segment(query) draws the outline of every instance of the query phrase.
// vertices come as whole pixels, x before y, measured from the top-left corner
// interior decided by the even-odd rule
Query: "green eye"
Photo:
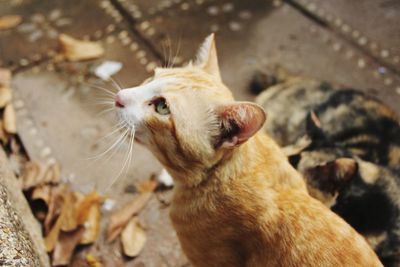
[[[165,99],[164,98],[160,98],[156,100],[154,104],[155,104],[155,108],[156,112],[160,114],[161,115],[166,115],[170,114],[170,111]]]

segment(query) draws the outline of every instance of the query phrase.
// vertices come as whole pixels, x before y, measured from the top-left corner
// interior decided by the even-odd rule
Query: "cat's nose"
[[[125,107],[125,105],[120,95],[118,93],[115,98],[115,105],[116,107],[121,108]]]

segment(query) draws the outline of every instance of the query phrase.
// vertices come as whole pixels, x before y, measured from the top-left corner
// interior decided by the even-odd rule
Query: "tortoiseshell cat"
[[[258,97],[256,102],[263,106],[269,115],[269,119],[265,125],[265,131],[282,146],[292,145],[306,134],[311,135],[313,142],[323,146],[333,146],[344,147],[351,151],[352,155],[356,155],[365,160],[386,166],[395,167],[400,166],[400,127],[398,118],[394,112],[380,101],[361,92],[353,89],[344,89],[334,90],[328,83],[297,77],[293,77],[269,88]],[[320,125],[316,127],[315,119],[319,120]]]
[[[366,237],[381,259],[385,266],[400,266],[400,172],[398,168],[400,159],[400,126],[394,113],[381,102],[360,92],[350,89],[335,90],[328,84],[309,79],[293,77],[269,88],[257,98],[257,102],[267,110],[269,117],[264,129],[282,145],[287,146],[284,150],[288,152],[290,162],[304,175],[310,194],[324,203]],[[261,88],[260,78],[256,78],[252,85]]]
[[[130,127],[136,130],[135,139],[150,149],[174,179],[175,184],[170,216],[183,250],[195,267],[208,267],[325,266],[382,266],[378,258],[363,237],[342,219],[308,194],[303,178],[289,163],[281,150],[271,138],[259,131],[266,119],[265,110],[253,103],[235,101],[230,90],[221,82],[213,34],[205,40],[194,63],[182,68],[156,69],[153,78],[139,86],[122,90],[117,94],[116,103],[117,115]]]

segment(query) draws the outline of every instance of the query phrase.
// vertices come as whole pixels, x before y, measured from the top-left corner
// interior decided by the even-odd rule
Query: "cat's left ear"
[[[221,123],[221,132],[216,143],[216,147],[229,148],[233,148],[245,142],[257,132],[263,125],[266,120],[266,114],[262,107],[261,107],[256,104],[248,102],[234,102],[236,103],[221,106],[217,108],[217,113]]]
[[[202,68],[208,73],[214,76],[217,80],[221,81],[221,78],[218,63],[217,52],[215,42],[215,38],[214,33],[211,33],[205,40],[198,50],[194,64]]]

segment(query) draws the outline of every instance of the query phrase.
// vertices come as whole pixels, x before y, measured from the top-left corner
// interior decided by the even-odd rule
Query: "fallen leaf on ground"
[[[31,199],[34,200],[40,199],[44,201],[47,205],[49,203],[51,196],[51,186],[47,185],[41,185],[43,186],[36,187],[32,192]]]
[[[58,239],[61,229],[61,227],[63,219],[63,213],[61,213],[53,227],[51,229],[47,236],[46,236],[44,241],[46,249],[46,252],[50,252],[53,251]]]
[[[121,234],[121,239],[123,251],[125,255],[131,257],[137,257],[143,248],[146,242],[146,234],[144,230],[140,227],[137,217],[133,217],[129,222],[124,229]]]
[[[38,186],[42,184],[43,178],[46,172],[46,167],[45,165],[38,162],[30,161],[25,164],[22,174],[20,177],[20,179],[22,183],[22,188],[23,190],[27,190],[33,187]]]
[[[76,61],[92,59],[99,58],[104,54],[104,50],[100,44],[95,42],[77,40],[65,34],[60,34],[59,39],[62,50],[62,54],[70,61]]]
[[[0,139],[3,143],[4,144],[8,143],[9,139],[9,135],[4,129],[4,124],[2,120],[0,120]]]
[[[87,254],[85,257],[86,263],[91,267],[102,267],[102,266],[101,262],[96,259],[92,254]]]
[[[52,187],[50,199],[49,204],[48,212],[44,222],[44,233],[47,235],[50,231],[51,230],[54,223],[57,222],[57,219],[60,214],[61,213],[64,200],[63,196],[66,191],[66,187],[62,185],[56,187]]]
[[[53,163],[55,164],[48,165],[43,178],[42,183],[46,183],[57,184],[60,182],[61,174],[60,167],[58,163]]]
[[[16,134],[17,132],[16,119],[15,112],[14,108],[12,104],[7,104],[4,110],[3,117],[4,124],[4,128],[6,132],[12,134]]]
[[[77,220],[78,224],[82,224],[88,219],[89,215],[89,210],[92,205],[96,204],[100,204],[102,201],[102,197],[100,196],[95,192],[91,192],[91,193],[85,196],[79,206],[77,214]]]
[[[39,221],[44,222],[44,221],[49,210],[49,202],[51,198],[51,186],[47,185],[41,185],[43,186],[36,187],[32,192],[31,198],[31,202],[32,210],[35,216]]]
[[[65,265],[69,265],[72,255],[82,236],[84,231],[83,227],[79,227],[73,231],[67,232],[65,232],[61,231],[59,237],[58,241],[55,246],[52,258],[52,265],[55,266]]]
[[[0,18],[0,30],[3,30],[10,29],[17,26],[17,25],[21,23],[22,19],[22,17],[18,15],[6,15],[1,17]]]
[[[107,230],[107,241],[110,242],[114,240],[121,232],[132,216],[138,214],[144,207],[150,199],[152,195],[151,191],[141,194],[134,199],[119,210],[111,215],[109,224]]]
[[[84,225],[84,231],[82,236],[79,242],[79,244],[89,244],[95,242],[99,234],[100,230],[100,202],[98,202],[92,204],[89,209],[87,219],[83,225]]]
[[[43,184],[58,184],[60,180],[60,168],[58,162],[51,165],[47,165],[42,163],[33,161],[25,162],[24,168],[20,177],[21,183],[22,181],[22,186],[23,190],[27,190],[33,187],[39,186]]]
[[[88,244],[92,243],[97,239],[100,229],[100,206],[103,200],[104,199],[95,192],[92,192],[81,199],[77,208],[77,221],[78,225],[84,225],[84,232],[79,243],[80,244]]]
[[[11,100],[12,97],[11,90],[9,87],[4,86],[0,86],[0,108],[4,108]]]
[[[142,193],[147,192],[153,192],[156,188],[158,186],[158,182],[155,180],[153,180],[149,179],[151,180],[146,180],[137,185],[137,187],[138,191]]]
[[[77,213],[76,200],[75,196],[73,192],[68,192],[64,195],[63,210],[63,220],[61,226],[61,230],[65,232],[73,231],[74,230],[78,227],[77,218]]]
[[[0,86],[3,87],[10,87],[11,77],[11,71],[8,69],[4,68],[0,68]]]

